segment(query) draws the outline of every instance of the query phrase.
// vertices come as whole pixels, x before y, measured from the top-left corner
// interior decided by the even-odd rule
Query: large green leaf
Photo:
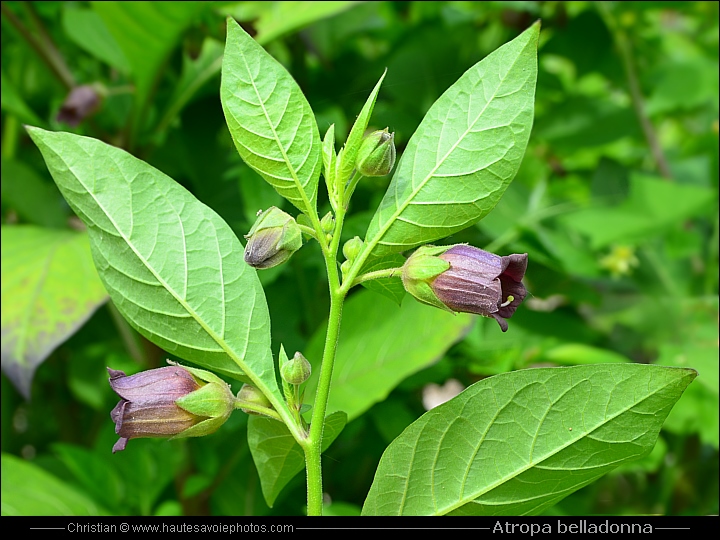
[[[108,297],[93,265],[87,234],[65,230],[49,229],[32,226],[3,226],[1,252],[2,310],[1,320],[2,334],[2,369],[25,397],[29,398],[33,375],[36,369],[56,347],[73,334]]]
[[[501,47],[471,68],[435,102],[408,143],[387,192],[372,220],[366,236],[367,246],[375,256],[401,251],[448,236],[477,222],[494,207],[517,172],[527,145],[532,125],[537,66],[536,50],[540,26],[536,24],[512,41]]]
[[[41,151],[51,173],[66,200],[88,227],[93,257],[99,273],[115,304],[131,325],[154,343],[180,357],[215,371],[244,380],[243,373],[266,393],[271,392],[279,399],[270,346],[270,321],[263,291],[255,271],[244,263],[242,245],[226,223],[215,213],[166,175],[124,151],[96,140],[67,133],[55,133],[28,127],[28,132]]]
[[[1,485],[2,511],[2,516],[91,516],[108,515],[107,511],[97,504],[91,497],[74,487],[66,483],[32,463],[12,455],[2,453],[2,481]]]
[[[456,315],[422,304],[407,295],[401,308],[391,300],[368,291],[359,291],[345,304],[328,405],[328,411],[341,410],[346,412],[349,420],[353,420],[376,403],[384,400],[395,387],[408,376],[442,358],[443,354],[469,330],[474,316],[464,313]],[[313,375],[309,380],[305,395],[313,397],[316,388],[326,329],[325,324],[315,332],[306,350],[306,355],[313,365]]]
[[[606,365],[532,369],[497,375],[476,383],[448,402],[428,412],[406,429],[385,451],[363,509],[365,515],[534,515],[625,462],[642,457],[652,450],[664,420],[687,386],[698,375],[694,370],[634,364]]]
[[[305,458],[302,450],[285,425],[276,420],[257,416],[251,416],[248,420],[248,443],[260,477],[263,494],[268,505],[272,507],[277,497],[285,486],[305,467]],[[322,450],[325,451],[339,435],[347,423],[347,415],[343,412],[336,412],[326,417],[323,432]]]
[[[316,121],[306,98],[290,74],[232,19],[228,19],[226,44],[222,67],[221,101],[230,132],[240,156],[283,196],[303,212],[310,215],[315,213],[318,180],[321,168],[321,143]]]

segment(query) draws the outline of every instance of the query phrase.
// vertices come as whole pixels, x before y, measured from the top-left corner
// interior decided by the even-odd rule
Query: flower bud
[[[113,447],[113,453],[124,450],[129,439],[145,437],[179,437],[202,436],[212,433],[223,424],[233,410],[234,399],[228,385],[216,376],[206,371],[173,365],[126,376],[124,372],[108,368],[110,386],[122,398],[110,414],[116,426],[115,432],[121,437]]]
[[[299,385],[305,382],[311,376],[311,365],[307,359],[299,352],[296,352],[293,358],[284,364],[280,370],[283,380],[290,384]]]
[[[364,243],[362,239],[357,236],[349,240],[344,244],[343,249],[343,254],[348,261],[353,261],[359,254],[362,249]]]
[[[333,232],[335,224],[334,216],[333,216],[332,212],[328,212],[321,220],[320,222],[322,230],[327,234],[329,234]]]
[[[244,258],[249,265],[257,269],[265,269],[274,267],[287,261],[293,253],[302,247],[302,233],[294,218],[276,207],[272,207],[260,214],[252,228],[245,237],[248,241],[245,249]]]
[[[422,246],[408,259],[403,267],[402,280],[406,290],[422,302],[455,312],[464,312],[473,313],[496,319],[504,333],[508,327],[507,322],[528,293],[521,281],[527,268],[527,254],[515,254],[502,257],[468,245],[459,244],[452,246]]]
[[[389,133],[387,127],[383,130],[375,131],[366,137],[362,142],[357,154],[356,163],[357,170],[363,175],[368,177],[383,176],[390,173],[394,165],[396,157],[396,152],[394,142],[394,133]]]
[[[253,415],[263,415],[254,409],[242,407],[246,405],[268,409],[272,409],[272,405],[265,395],[255,387],[249,384],[244,384],[237,396],[238,404],[243,412]]]

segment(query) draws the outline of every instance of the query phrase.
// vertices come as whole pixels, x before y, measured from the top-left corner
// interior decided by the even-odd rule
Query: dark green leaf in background
[[[107,511],[97,504],[90,496],[71,485],[61,480],[32,463],[12,455],[2,453],[2,486],[1,491],[3,516],[93,516],[108,515]]]
[[[92,8],[100,17],[122,52],[131,69],[135,84],[135,104],[133,130],[141,128],[140,122],[145,118],[147,101],[159,76],[161,68],[185,30],[205,7],[202,2],[185,2],[175,3],[153,2],[92,2]]]
[[[652,450],[664,420],[685,389],[698,374],[694,370],[635,364],[604,365],[522,370],[494,376],[476,383],[448,402],[428,412],[406,429],[385,451],[363,509],[364,515],[535,515],[624,462],[642,457]]]
[[[122,49],[105,24],[102,17],[95,11],[91,9],[77,7],[74,3],[63,3],[62,25],[69,38],[77,45],[92,55],[124,73],[130,73],[130,64]]]
[[[58,190],[51,182],[43,180],[36,172],[21,161],[2,159],[2,180],[1,184],[3,205],[15,210],[19,216],[30,223],[47,227],[65,227],[67,223],[68,211],[62,202],[62,198]]]
[[[318,181],[321,169],[321,142],[315,118],[305,96],[285,68],[274,59],[233,20],[228,18],[228,33],[222,67],[221,100],[230,132],[240,156],[282,195],[304,213],[311,215],[315,213]]]
[[[367,246],[375,256],[401,251],[448,236],[475,223],[493,208],[517,172],[524,154],[532,125],[537,67],[537,42],[540,26],[537,22],[512,42],[501,47],[471,68],[435,102],[410,140],[397,168],[387,192],[370,224],[366,237]]]
[[[59,188],[77,214],[87,224],[95,264],[115,304],[131,325],[156,344],[179,357],[236,378],[250,377],[255,385],[268,394],[279,396],[270,348],[270,322],[264,295],[255,271],[243,262],[243,246],[221,218],[166,175],[127,153],[96,140],[65,133],[46,132],[37,128],[27,128],[30,135],[40,149]]]
[[[29,399],[34,372],[53,350],[75,332],[108,297],[93,265],[87,234],[67,230],[47,229],[31,226],[2,226],[2,323],[2,369],[24,396]]]
[[[328,411],[342,410],[346,412],[349,420],[356,418],[376,403],[382,401],[403,379],[439,360],[452,345],[463,337],[470,327],[474,316],[464,313],[456,315],[421,304],[407,295],[401,308],[392,301],[369,291],[360,291],[348,300],[343,312],[343,318],[328,405]],[[315,332],[304,354],[313,365],[313,376],[309,379],[306,394],[310,403],[315,392],[325,336],[325,325]]]

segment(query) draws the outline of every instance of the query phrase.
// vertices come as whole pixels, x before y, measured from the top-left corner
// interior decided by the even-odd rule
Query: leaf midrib
[[[65,165],[72,174],[83,187],[111,223],[119,235],[141,262],[155,278],[191,316],[203,329],[225,352],[257,386],[273,400],[274,394],[264,383],[229,346],[226,341],[214,332],[185,300],[180,297],[174,289],[165,280],[161,278],[155,270],[138,251],[134,245],[121,230],[111,215],[96,197],[94,193],[89,190],[78,175],[74,173],[72,167],[62,156],[45,143],[46,148],[54,153]],[[119,171],[122,169],[112,157],[107,156],[112,159]],[[173,211],[181,222],[181,217],[173,207]],[[219,252],[220,259],[222,267],[222,256]],[[183,256],[187,257],[186,249]],[[224,289],[224,283],[220,286]],[[92,158],[91,153],[87,156]],[[215,234],[216,239],[217,243],[217,234]]]
[[[242,59],[249,77],[252,87],[255,93],[264,116],[273,134],[273,137],[282,155],[284,161],[293,178],[296,188],[299,192],[308,217],[312,214],[310,202],[296,171],[292,165],[282,144],[279,138],[262,99],[256,85],[245,54],[241,47],[237,48]],[[306,113],[304,104],[301,104],[303,118]],[[271,93],[271,95],[275,94],[275,87]],[[311,147],[307,154],[311,153],[312,149]],[[288,105],[289,103],[290,97],[288,97]],[[312,139],[310,143],[312,148]]]
[[[536,462],[528,464],[479,491],[471,497],[461,498],[458,503],[451,505],[443,512],[436,512],[436,515],[445,515],[460,507],[473,501],[479,497],[491,491],[497,487],[518,476],[528,470],[539,465],[539,464],[590,435],[595,431],[642,403],[662,390],[672,384],[676,384],[677,380],[667,382],[662,386],[657,388],[650,394],[645,396],[638,401],[633,402],[630,406],[622,409],[617,413],[594,426],[581,436],[553,449],[553,450],[540,457]],[[539,424],[533,440],[533,446],[537,435],[542,424]],[[556,403],[554,402],[551,407]]]
[[[508,75],[521,58],[519,53],[515,60],[508,69],[506,75],[497,86],[491,97],[487,100],[485,105],[462,135],[457,140],[443,157],[410,195],[393,214],[391,217],[369,243],[365,253],[371,253],[393,224],[428,181],[432,178],[434,174],[470,131],[484,113],[488,106],[496,97],[500,87],[507,80]],[[526,45],[521,51],[525,49]]]

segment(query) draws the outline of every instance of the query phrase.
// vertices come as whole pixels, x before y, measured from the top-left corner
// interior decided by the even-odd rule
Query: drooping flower
[[[522,282],[527,266],[527,254],[514,254],[507,256],[499,256],[468,245],[460,244],[452,246],[423,246],[414,252],[403,267],[402,279],[406,290],[422,302],[455,312],[464,312],[473,313],[496,319],[503,332],[507,331],[507,321],[514,313],[527,294],[526,289]]]
[[[212,373],[197,369],[173,365],[127,376],[123,371],[108,368],[110,386],[122,398],[110,414],[115,424],[115,431],[121,437],[113,447],[113,453],[124,450],[129,439],[147,437],[180,437],[201,436],[214,432],[229,416],[233,409],[234,397],[228,385]]]
[[[71,90],[61,107],[57,115],[57,120],[74,127],[81,123],[84,119],[96,111],[101,103],[101,96],[96,86],[90,85],[82,85],[76,87]]]

